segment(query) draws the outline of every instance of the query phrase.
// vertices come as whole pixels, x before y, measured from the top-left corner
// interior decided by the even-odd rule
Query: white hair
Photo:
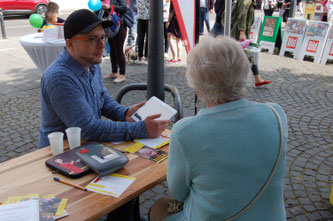
[[[190,51],[187,61],[187,65],[186,76],[189,86],[199,92],[200,96],[207,103],[211,105],[215,105],[230,101],[241,99],[244,96],[242,91],[245,85],[248,74],[250,70],[250,64],[247,57],[239,43],[232,39],[227,37],[219,37],[215,38],[211,36],[207,36]]]

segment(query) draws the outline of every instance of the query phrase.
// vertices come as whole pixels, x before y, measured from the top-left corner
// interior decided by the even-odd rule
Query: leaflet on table
[[[39,202],[38,197],[37,199],[29,200],[21,202],[14,203],[0,206],[0,221],[38,221],[39,219]]]
[[[134,141],[142,144],[149,147],[156,149],[161,147],[169,143],[169,138],[164,136],[160,136],[160,137],[152,139],[135,139]]]
[[[139,121],[143,120],[148,116],[157,114],[161,114],[161,117],[157,118],[160,120],[168,120],[172,118],[177,112],[176,110],[164,102],[157,98],[158,97],[153,96],[139,109],[131,116],[135,121]]]
[[[66,205],[67,205],[68,199],[62,198],[56,198],[53,194],[41,197],[40,198],[38,194],[28,194],[24,196],[11,196],[1,205],[8,205],[10,204],[22,202],[34,200],[39,200],[39,220],[42,221],[49,221],[61,218],[68,215],[68,213],[65,209]]]
[[[115,173],[114,173],[104,176],[100,176],[96,177],[93,181],[86,186],[86,188],[90,191],[107,195],[112,196],[117,198],[133,183],[136,178],[123,175]]]

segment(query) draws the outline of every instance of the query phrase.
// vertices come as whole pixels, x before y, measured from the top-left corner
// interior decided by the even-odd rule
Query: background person
[[[182,42],[180,30],[175,12],[174,11],[173,4],[171,3],[170,11],[168,21],[166,24],[166,26],[168,34],[168,39],[172,55],[172,59],[166,62],[168,63],[177,63],[183,61],[181,60],[182,50]]]
[[[199,19],[199,34],[202,35],[203,35],[204,31],[204,21],[206,25],[206,27],[208,32],[210,32],[209,14],[209,13],[213,13],[214,1],[215,0],[200,0],[200,4]]]
[[[59,5],[57,3],[53,2],[49,2],[47,6],[47,11],[52,11],[57,13],[58,16],[59,14]],[[57,17],[57,22],[55,23],[64,23],[65,21],[65,20],[59,17]],[[43,23],[42,28],[46,23],[46,19],[43,19]]]
[[[168,37],[167,27],[167,23],[169,18],[170,10],[170,4],[171,0],[163,0],[163,14],[164,32],[164,59],[168,59],[169,55],[168,57],[169,44]]]
[[[168,162],[167,181],[170,193],[179,201],[184,202],[183,211],[170,215],[167,211],[168,198],[160,198],[151,209],[149,215],[151,221],[158,220],[189,220],[193,221],[200,220],[218,221],[227,219],[241,211],[256,195],[269,177],[274,166],[280,150],[280,133],[279,124],[275,115],[268,105],[250,101],[244,98],[242,92],[246,83],[250,67],[248,59],[238,42],[230,38],[208,36],[198,43],[188,55],[186,75],[189,86],[194,89],[199,97],[206,105],[196,116],[184,118],[176,123],[172,129]],[[283,155],[272,181],[261,197],[256,202],[239,220],[259,220],[282,221],[286,220],[286,216],[283,195],[285,164],[285,155],[288,129],[286,115],[280,106],[276,104],[271,104],[279,115],[283,124],[284,148]]]
[[[276,2],[276,0],[263,0],[262,3],[262,10],[264,10],[264,15],[267,16],[272,16],[275,8]]]
[[[129,0],[129,5],[128,7],[133,11],[133,15],[134,21],[133,25],[130,29],[129,27],[128,36],[128,44],[129,46],[133,46],[134,45],[136,41],[137,29],[137,5],[136,0]],[[137,50],[137,45],[136,48]]]
[[[138,53],[138,62],[143,64],[147,64],[148,58],[148,39],[149,13],[149,1],[151,0],[137,0],[137,11],[138,15],[137,32]]]
[[[216,14],[215,21],[214,25],[211,31],[211,34],[215,37],[219,35],[223,35],[224,33],[223,25],[221,24],[222,16],[221,18],[223,11],[224,13],[225,5],[225,0],[216,0],[215,2],[214,9]]]
[[[233,6],[231,22],[231,36],[240,41],[244,41],[245,39],[249,39],[249,36],[251,31],[251,27],[254,21],[255,12],[256,0],[244,0],[240,1],[236,1],[238,2]],[[273,81],[271,80],[263,80],[260,75],[258,66],[254,64],[252,64],[251,68],[254,76],[255,82],[255,86],[258,87],[264,85],[269,84]]]
[[[124,43],[126,38],[127,32],[127,28],[123,18],[123,16],[126,12],[128,9],[125,0],[110,0],[110,4],[103,4],[103,8],[106,9],[106,13],[109,13],[111,9],[110,9],[112,4],[114,7],[115,13],[118,13],[121,22],[119,30],[117,34],[112,38],[108,38],[108,40],[110,47],[110,59],[112,71],[107,77],[108,78],[115,78],[112,82],[118,83],[122,82],[126,80],[125,76],[126,68],[126,60],[124,52]],[[119,76],[118,73],[118,68],[119,70]]]
[[[54,28],[56,26],[54,26],[57,22],[57,18],[58,14],[54,11],[47,11],[45,14],[46,24],[42,27],[41,31],[43,32],[46,29]]]

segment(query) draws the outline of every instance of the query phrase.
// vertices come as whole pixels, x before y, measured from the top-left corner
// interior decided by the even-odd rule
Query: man
[[[42,118],[40,130],[39,149],[50,145],[47,136],[50,132],[59,131],[64,132],[67,127],[79,127],[83,130],[81,135],[84,140],[103,141],[115,141],[130,140],[136,138],[154,138],[160,136],[165,129],[169,122],[168,120],[155,120],[161,115],[155,115],[147,117],[144,121],[135,122],[130,116],[145,103],[143,102],[128,108],[121,105],[110,96],[102,81],[101,69],[99,65],[102,61],[102,56],[105,45],[104,41],[105,37],[104,28],[108,27],[113,23],[110,21],[100,21],[94,13],[86,9],[82,9],[74,12],[68,17],[64,26],[64,31],[66,42],[66,48],[50,66],[43,75],[41,83],[41,96]],[[102,115],[112,120],[101,120]]]
[[[214,1],[215,0],[200,0],[200,4],[199,19],[199,34],[202,35],[203,35],[204,31],[204,22],[206,23],[206,27],[208,32],[210,32],[209,15],[209,13],[213,13]]]

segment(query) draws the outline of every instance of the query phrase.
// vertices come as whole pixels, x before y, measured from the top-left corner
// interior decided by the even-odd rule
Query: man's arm
[[[238,13],[238,29],[240,33],[239,34],[239,39],[241,40],[245,40],[245,36],[246,24],[248,11],[251,6],[252,2],[251,0],[244,0],[240,2]]]
[[[61,120],[67,127],[76,126],[82,128],[82,139],[98,141],[115,141],[130,140],[136,138],[146,138],[146,132],[145,123],[143,122],[132,123],[128,122],[118,122],[101,120],[91,108],[81,90],[69,77],[62,75],[45,88],[48,93],[49,102],[56,113]],[[122,106],[118,104],[116,107]]]

